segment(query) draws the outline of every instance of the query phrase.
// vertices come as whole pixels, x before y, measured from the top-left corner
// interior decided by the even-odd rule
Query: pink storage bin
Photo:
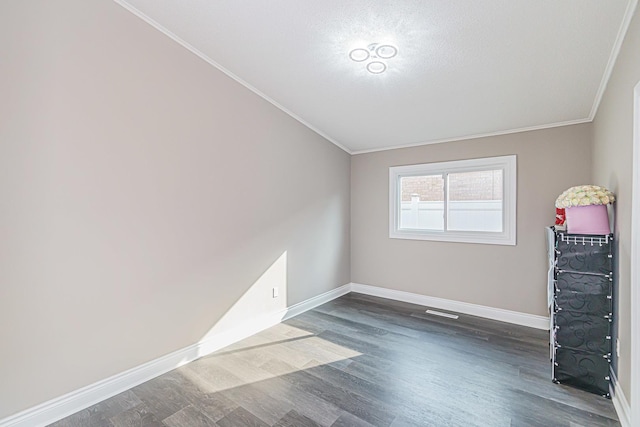
[[[607,205],[588,205],[586,206],[579,206],[566,208],[566,216],[567,232],[575,234],[611,234],[608,216]]]

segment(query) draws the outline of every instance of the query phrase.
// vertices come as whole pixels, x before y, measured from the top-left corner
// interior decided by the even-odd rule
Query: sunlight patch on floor
[[[350,358],[358,357],[361,353],[326,340],[304,330],[284,324],[280,324],[223,349],[215,353],[197,360],[180,368],[179,371],[205,393],[212,393],[265,381],[285,375],[332,363],[350,363]]]

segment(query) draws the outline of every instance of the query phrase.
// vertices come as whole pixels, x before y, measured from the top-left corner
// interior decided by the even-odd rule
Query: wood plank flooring
[[[351,293],[208,356],[200,359],[55,423],[53,427],[122,427],[277,426],[281,427],[332,426],[426,426],[485,427],[620,426],[611,401],[595,395],[551,383],[547,332],[463,315],[456,320],[425,314],[425,307]]]

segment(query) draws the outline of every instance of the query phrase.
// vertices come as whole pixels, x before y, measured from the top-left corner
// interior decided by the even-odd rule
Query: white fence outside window
[[[463,231],[473,230],[475,231],[502,232],[502,200],[483,200],[479,201],[448,201],[449,210],[448,225],[448,230]],[[401,202],[400,229],[444,230],[444,201],[419,201],[416,196],[409,202]]]

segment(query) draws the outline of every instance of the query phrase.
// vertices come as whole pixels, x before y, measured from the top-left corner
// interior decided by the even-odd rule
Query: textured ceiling
[[[588,121],[592,119],[629,18],[629,0],[454,0],[428,1],[326,0],[313,2],[296,0],[115,0],[125,7],[328,139],[350,152],[361,152],[511,132]],[[377,43],[392,43],[398,47],[398,55],[387,61],[387,72],[376,75],[369,73],[362,64],[351,61],[347,55],[352,48]]]

